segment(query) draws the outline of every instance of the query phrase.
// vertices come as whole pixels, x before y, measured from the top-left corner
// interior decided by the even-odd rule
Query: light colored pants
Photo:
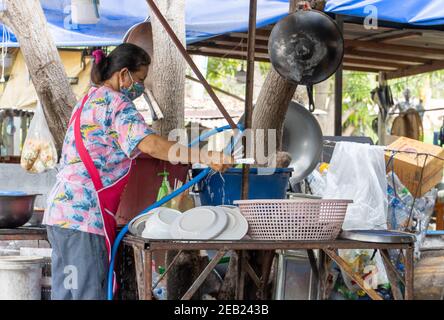
[[[54,300],[105,300],[107,295],[107,282],[108,260],[104,237],[94,234],[53,226],[47,226],[48,239],[52,247],[52,291],[51,298]]]

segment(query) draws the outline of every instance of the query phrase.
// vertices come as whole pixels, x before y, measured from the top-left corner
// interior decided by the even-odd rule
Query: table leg
[[[213,269],[225,254],[228,251],[224,250],[219,250],[216,255],[209,263],[184,295],[181,300],[190,300],[194,294],[200,287]]]
[[[242,300],[244,299],[245,279],[245,272],[244,263],[245,255],[244,251],[240,250],[236,251],[237,257],[237,268],[236,299],[238,300]]]
[[[266,300],[267,298],[266,294],[267,290],[267,286],[269,279],[271,271],[271,269],[275,254],[275,251],[269,251],[271,252],[266,251],[268,252],[264,252],[264,261],[262,265],[262,273],[260,281],[259,294],[261,300]]]
[[[400,288],[398,282],[398,277],[397,272],[392,264],[388,251],[389,250],[383,249],[381,251],[380,249],[381,256],[384,264],[388,279],[390,283],[393,296],[395,300],[403,300],[403,296]]]
[[[152,252],[149,250],[143,250],[144,270],[144,278],[145,296],[142,298],[145,300],[152,300]]]
[[[318,299],[321,300],[325,300],[326,298],[327,284],[329,271],[328,268],[328,261],[326,253],[322,250],[320,248],[319,252],[318,267]]]
[[[414,298],[414,247],[413,245],[406,249],[405,266],[405,299],[408,300],[413,300]]]
[[[308,249],[307,252],[309,260],[314,277],[315,283],[318,283],[319,279],[319,272],[317,262],[317,260],[315,256],[314,251],[313,249]]]
[[[142,252],[143,250],[138,247],[133,245],[134,258],[136,273],[136,280],[137,284],[138,296],[139,300],[140,300],[144,299],[145,295],[144,276],[144,265],[143,261]]]

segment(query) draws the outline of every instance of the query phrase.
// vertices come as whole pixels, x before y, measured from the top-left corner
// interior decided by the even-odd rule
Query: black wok
[[[342,34],[336,23],[328,16],[321,12],[313,10],[297,11],[289,15],[278,22],[274,27],[270,35],[268,47],[271,62],[275,70],[283,77],[290,82],[307,86],[308,93],[310,101],[310,111],[314,111],[312,86],[327,79],[335,72],[342,62],[344,51],[344,42]]]

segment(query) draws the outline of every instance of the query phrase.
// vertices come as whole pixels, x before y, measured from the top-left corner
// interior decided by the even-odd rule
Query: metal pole
[[[335,74],[335,100],[334,127],[334,132],[335,136],[342,136],[342,101],[343,95],[342,97],[343,83],[343,67],[342,62]],[[336,17],[336,22],[342,34],[343,31],[343,20],[342,16],[338,15]]]
[[[250,0],[249,15],[248,43],[247,46],[247,73],[246,88],[245,111],[245,129],[251,129],[252,125],[253,101],[254,78],[255,58],[255,49],[256,27],[257,4],[257,0]],[[249,177],[250,165],[244,164],[242,172],[242,190],[241,199],[248,199],[249,183]],[[243,143],[244,156],[246,157],[247,149],[248,148],[246,140],[244,136]]]
[[[201,82],[214,102],[229,124],[233,130],[238,128],[222,104],[213,90],[192,59],[181,42],[176,35],[173,30],[160,11],[153,0],[146,0],[150,8],[152,13],[156,16],[169,35],[171,39],[176,46],[195,74]]]

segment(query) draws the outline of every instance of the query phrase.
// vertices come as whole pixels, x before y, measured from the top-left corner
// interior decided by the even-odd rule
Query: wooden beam
[[[223,58],[232,59],[246,60],[246,53],[236,52],[228,54],[223,49],[222,51],[213,49],[209,50],[200,50],[191,49],[193,50],[188,50],[188,53],[191,54],[207,56]],[[255,61],[268,62],[269,62],[269,60],[268,55],[265,55],[260,53],[256,53],[255,56]]]
[[[217,252],[215,256],[209,263],[198,277],[191,286],[181,299],[182,300],[190,300],[203,283],[210,273],[215,267],[219,262],[226,252],[227,251],[222,249]]]
[[[247,46],[248,45],[244,42],[237,42],[222,40],[213,39],[209,39],[201,42],[196,46],[200,47],[211,46],[211,47],[218,46],[227,46],[234,47],[246,50]],[[269,51],[268,50],[268,45],[256,44],[255,46],[256,50],[261,49]],[[194,46],[196,45],[192,45],[190,46]]]
[[[269,36],[272,30],[260,29],[256,31],[256,39],[259,40],[264,40],[268,41]],[[248,38],[248,34],[246,33],[237,32],[233,32],[229,34],[230,36],[239,38],[243,38],[247,39]]]
[[[405,32],[401,33],[393,34],[382,37],[375,38],[374,41],[380,42],[395,41],[403,39],[413,38],[418,37],[424,35],[422,34],[424,33],[420,32],[408,31],[410,32]]]
[[[347,40],[346,40],[345,45],[346,48],[372,48],[380,50],[389,50],[405,52],[423,54],[440,55],[444,56],[444,50],[442,49],[426,47],[412,46],[393,44],[376,42],[374,41]]]
[[[354,272],[347,262],[338,255],[332,250],[328,249],[323,250],[331,259],[337,263],[340,268],[358,284],[361,289],[367,293],[372,300],[383,300],[374,289],[368,288],[368,287],[360,275]]]
[[[364,67],[352,66],[344,65],[343,68],[344,70],[351,71],[368,72],[373,73],[377,73],[381,70],[379,70],[375,68]]]
[[[397,70],[398,71],[387,72],[387,80],[404,77],[430,72],[439,70],[444,69],[444,60],[436,60],[438,61],[434,61],[431,63],[422,65],[405,67],[405,68]]]
[[[345,50],[345,56],[358,56],[364,58],[380,59],[385,60],[396,61],[399,63],[417,63],[422,64],[431,62],[430,59],[423,58],[416,56],[411,56],[395,54],[391,54],[372,51],[367,51],[349,48]]]
[[[343,61],[344,61],[344,64],[348,64],[348,65],[352,64],[355,65],[370,66],[385,67],[395,69],[406,67],[405,65],[397,63],[391,62],[379,61],[375,60],[361,59],[351,58],[345,57]]]
[[[410,31],[403,30],[397,29],[393,29],[383,32],[376,33],[372,33],[356,39],[354,40],[366,41],[370,41],[382,42],[396,40],[404,39],[408,38],[417,37],[422,35],[422,32]]]
[[[217,42],[221,41],[233,43],[233,45],[244,44],[246,47],[247,41],[247,40],[243,38],[234,37],[227,35],[221,35],[215,37],[204,40],[203,41],[194,43],[193,45],[200,46],[201,43],[212,42]],[[256,46],[259,45],[264,46],[268,46],[268,39],[266,40],[256,40]]]
[[[236,52],[244,54],[247,52],[246,47],[242,47],[239,45],[228,45],[216,43],[203,43],[197,47],[196,47],[192,45],[189,46],[190,50],[194,48],[199,50],[210,49],[224,50],[226,53]],[[255,47],[255,52],[258,53],[268,54],[268,49],[256,48]]]

